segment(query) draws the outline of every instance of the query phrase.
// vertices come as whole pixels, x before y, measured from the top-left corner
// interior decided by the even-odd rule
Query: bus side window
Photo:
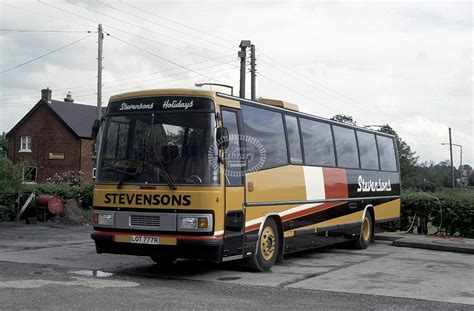
[[[338,166],[342,167],[351,168],[359,168],[359,160],[355,132],[353,129],[334,125],[333,128],[338,164]]]
[[[241,156],[241,149],[240,143],[238,121],[236,112],[222,109],[222,113],[223,125],[228,129],[229,137],[229,145],[225,152],[225,173],[226,185],[231,186],[238,186],[243,185],[243,178],[241,170],[245,165]]]
[[[290,163],[295,164],[302,164],[302,157],[300,137],[298,125],[298,120],[295,116],[285,115],[286,130],[289,150],[290,159]]]
[[[397,171],[396,157],[395,155],[394,142],[392,138],[383,136],[377,135],[377,144],[379,153],[381,170],[388,171]]]
[[[333,139],[331,128],[329,124],[303,118],[300,118],[300,122],[302,134],[304,154],[305,161],[305,165],[324,166],[335,166],[335,157]]]
[[[378,170],[379,168],[377,148],[376,142],[374,134],[360,131],[356,131],[357,135],[359,149],[361,165],[361,169],[369,169]]]
[[[246,145],[246,149],[247,153],[252,153],[254,157],[248,161],[248,170],[258,170],[282,166],[288,164],[288,156],[283,121],[283,117],[281,113],[261,108],[257,108],[247,105],[241,105],[244,127],[244,132],[247,138],[255,141]],[[264,154],[258,149],[263,149]]]

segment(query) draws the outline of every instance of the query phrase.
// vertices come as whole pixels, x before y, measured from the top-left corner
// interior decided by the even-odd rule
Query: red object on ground
[[[58,196],[42,195],[41,195],[36,198],[36,205],[41,206],[47,207],[49,212],[56,215],[63,211],[64,207],[62,200]]]

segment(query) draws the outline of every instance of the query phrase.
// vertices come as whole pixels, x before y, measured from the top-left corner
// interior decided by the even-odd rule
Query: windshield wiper
[[[122,174],[123,174],[121,179],[120,180],[117,185],[117,189],[121,189],[122,185],[131,178],[137,176],[141,171],[140,167],[143,162],[142,160],[138,159],[137,158],[133,165],[133,168],[134,172],[128,172],[116,170],[118,172]]]
[[[153,164],[154,164],[158,163],[160,168],[159,172],[162,174],[166,181],[168,185],[171,190],[177,190],[177,188],[174,183],[171,177],[165,168],[164,164],[163,163],[160,158],[159,158],[155,152],[153,152]]]

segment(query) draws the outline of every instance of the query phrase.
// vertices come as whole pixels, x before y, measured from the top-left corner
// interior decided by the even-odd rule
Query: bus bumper
[[[216,262],[221,262],[222,256],[223,239],[210,237],[203,239],[199,237],[173,237],[165,236],[167,245],[134,244],[129,242],[122,242],[127,240],[127,236],[122,236],[112,233],[93,232],[90,237],[95,241],[97,253],[123,254],[141,256],[158,256],[161,254],[171,255],[180,258],[206,260]],[[121,240],[119,243],[117,240]]]

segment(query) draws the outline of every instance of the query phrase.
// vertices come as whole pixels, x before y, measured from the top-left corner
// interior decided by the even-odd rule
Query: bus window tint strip
[[[303,118],[300,118],[300,122],[304,149],[305,165],[330,166],[335,166],[335,157],[333,141],[330,124],[329,124]]]
[[[397,169],[396,159],[394,146],[394,142],[392,138],[377,135],[377,144],[379,152],[381,170],[390,171],[396,171]]]
[[[258,150],[256,145],[247,144],[247,154],[251,153],[254,157],[249,157],[248,167],[250,170],[255,169],[263,169],[280,166],[284,165],[288,163],[286,142],[282,114],[277,112],[267,110],[246,105],[242,105],[242,112],[244,123],[244,132],[247,137],[256,139],[256,143],[261,145],[265,153],[263,154]],[[265,155],[265,161],[260,160]],[[263,164],[258,164],[263,162]]]
[[[302,154],[301,149],[300,136],[298,126],[298,119],[293,116],[285,115],[286,127],[290,159],[290,163],[298,164],[302,164]]]
[[[358,155],[357,144],[355,135],[355,131],[353,129],[337,126],[333,126],[334,136],[337,154],[338,165],[339,167],[354,168],[359,168],[359,160]]]
[[[367,169],[378,170],[379,168],[377,148],[376,142],[374,134],[360,131],[356,131],[359,149],[361,165],[361,169]]]
[[[117,101],[109,103],[107,110],[107,114],[121,113],[119,114],[128,113],[141,113],[145,112],[149,113],[154,112],[167,112],[172,111],[177,112],[202,111],[207,111],[209,112],[214,111],[214,104],[212,100],[208,98],[202,97],[176,96],[156,96],[152,97],[147,97],[127,99]]]

